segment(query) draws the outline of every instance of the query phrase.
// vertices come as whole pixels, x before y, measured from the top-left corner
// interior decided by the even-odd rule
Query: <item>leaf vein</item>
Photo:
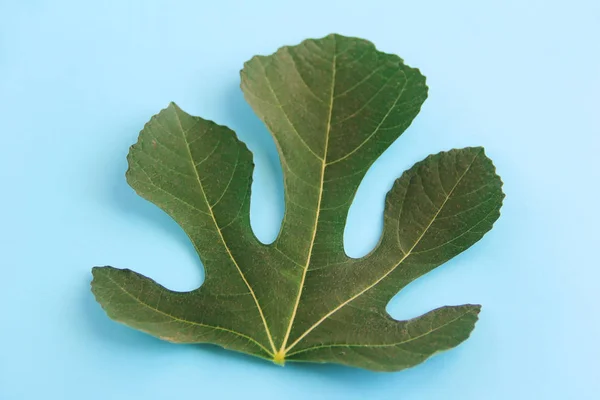
[[[390,274],[409,257],[411,253],[428,231],[428,230],[434,222],[453,192],[471,168],[475,161],[482,153],[480,150],[474,157],[470,164],[459,178],[452,189],[448,194],[445,201],[441,205],[437,212],[435,213],[430,222],[413,245],[392,268],[374,282],[345,301],[326,314],[296,339],[285,351],[287,352],[295,346],[307,335],[324,321],[340,309],[372,288],[384,279]]]

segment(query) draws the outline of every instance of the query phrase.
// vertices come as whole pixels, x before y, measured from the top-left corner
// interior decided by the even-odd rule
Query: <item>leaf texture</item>
[[[435,353],[454,347],[466,339],[475,325],[480,305],[446,306],[405,322],[392,319],[386,311],[387,302],[404,286],[473,245],[489,230],[498,217],[503,198],[502,183],[482,148],[466,148],[435,154],[414,165],[397,180],[386,198],[383,236],[373,252],[360,259],[348,258],[343,249],[343,233],[348,211],[360,183],[372,163],[408,128],[428,94],[424,76],[396,56],[380,52],[369,41],[336,35],[281,48],[271,56],[255,56],[241,70],[241,86],[247,101],[269,129],[276,143],[284,172],[285,212],[280,233],[272,245],[261,244],[252,233],[249,216],[250,190],[253,169],[252,154],[230,129],[188,114],[172,103],[148,122],[128,155],[127,181],[138,194],[162,208],[186,231],[206,268],[206,281],[200,288],[186,293],[170,291],[154,281],[132,271],[107,267],[93,268],[92,292],[111,318],[168,341],[179,343],[209,343],[282,363],[286,361],[332,362],[374,370],[395,371],[414,366]]]

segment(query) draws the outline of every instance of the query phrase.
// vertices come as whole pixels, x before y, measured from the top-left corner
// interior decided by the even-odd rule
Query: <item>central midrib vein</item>
[[[209,212],[221,241],[223,244],[227,252],[229,257],[233,262],[243,280],[251,294],[254,300],[263,323],[273,353],[275,353],[276,349],[263,312],[255,293],[231,252],[224,238],[209,201],[204,190],[200,177],[196,168],[189,144],[185,135],[177,110],[174,111],[174,112],[180,127],[187,152],[192,162],[192,166],[201,191],[208,208]]]
[[[324,176],[327,163],[327,156],[329,139],[333,109],[334,95],[336,72],[336,63],[337,61],[335,37],[333,37],[332,75],[330,93],[329,110],[322,161],[319,188],[319,192],[312,236],[309,249],[303,271],[296,299],[284,339],[276,357],[284,358],[287,351],[286,347],[296,315],[299,305],[308,269],[311,259],[318,227],[324,184]]]

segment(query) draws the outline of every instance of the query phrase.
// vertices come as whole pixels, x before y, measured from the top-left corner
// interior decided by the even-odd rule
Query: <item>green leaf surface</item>
[[[346,256],[343,246],[343,233],[350,205],[368,168],[410,125],[428,94],[424,76],[397,56],[380,52],[369,41],[336,35],[281,48],[271,56],[255,56],[241,70],[242,89],[247,100],[271,132],[278,149],[284,175],[285,212],[280,233],[272,245],[258,242],[250,226],[249,209],[253,167],[252,154],[230,129],[188,114],[173,103],[149,120],[128,156],[127,180],[137,193],[166,211],[187,233],[207,270],[204,285],[186,293],[168,290],[151,279],[129,270],[106,267],[93,268],[92,291],[110,318],[174,343],[210,343],[281,363],[288,361],[332,362],[374,370],[395,371],[416,365],[436,353],[453,347],[465,340],[474,328],[480,305],[445,306],[408,321],[394,320],[385,310],[390,299],[406,285],[470,247],[492,228],[503,202],[502,183],[482,148],[465,148],[432,155],[414,165],[396,181],[386,198],[383,236],[374,251],[359,260]]]

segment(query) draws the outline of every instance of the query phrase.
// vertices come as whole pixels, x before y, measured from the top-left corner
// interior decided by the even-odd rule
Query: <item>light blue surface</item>
[[[85,1],[0,0],[0,400],[239,399],[458,399],[462,400],[551,399],[599,399],[600,321],[599,205],[600,199],[600,3],[596,1],[326,1]],[[178,346],[163,342],[114,323],[105,316],[89,292],[90,267],[107,264],[139,271],[174,289],[192,289],[202,282],[202,272],[192,247],[182,230],[157,208],[136,196],[125,183],[126,153],[146,120],[173,100],[187,111],[232,127],[255,154],[256,165],[251,222],[261,240],[273,240],[282,214],[281,173],[272,139],[244,101],[238,86],[241,64],[256,53],[269,54],[279,46],[332,32],[369,38],[382,50],[399,54],[428,77],[430,96],[414,124],[370,170],[352,207],[345,242],[349,255],[363,255],[376,243],[381,227],[384,194],[402,171],[431,152],[470,145],[485,145],[505,183],[506,201],[495,229],[473,248],[412,285],[395,298],[389,308],[395,317],[411,317],[445,304],[480,303],[484,308],[474,334],[466,343],[411,370],[392,374],[379,374],[335,366],[288,365],[284,368],[208,346]]]

